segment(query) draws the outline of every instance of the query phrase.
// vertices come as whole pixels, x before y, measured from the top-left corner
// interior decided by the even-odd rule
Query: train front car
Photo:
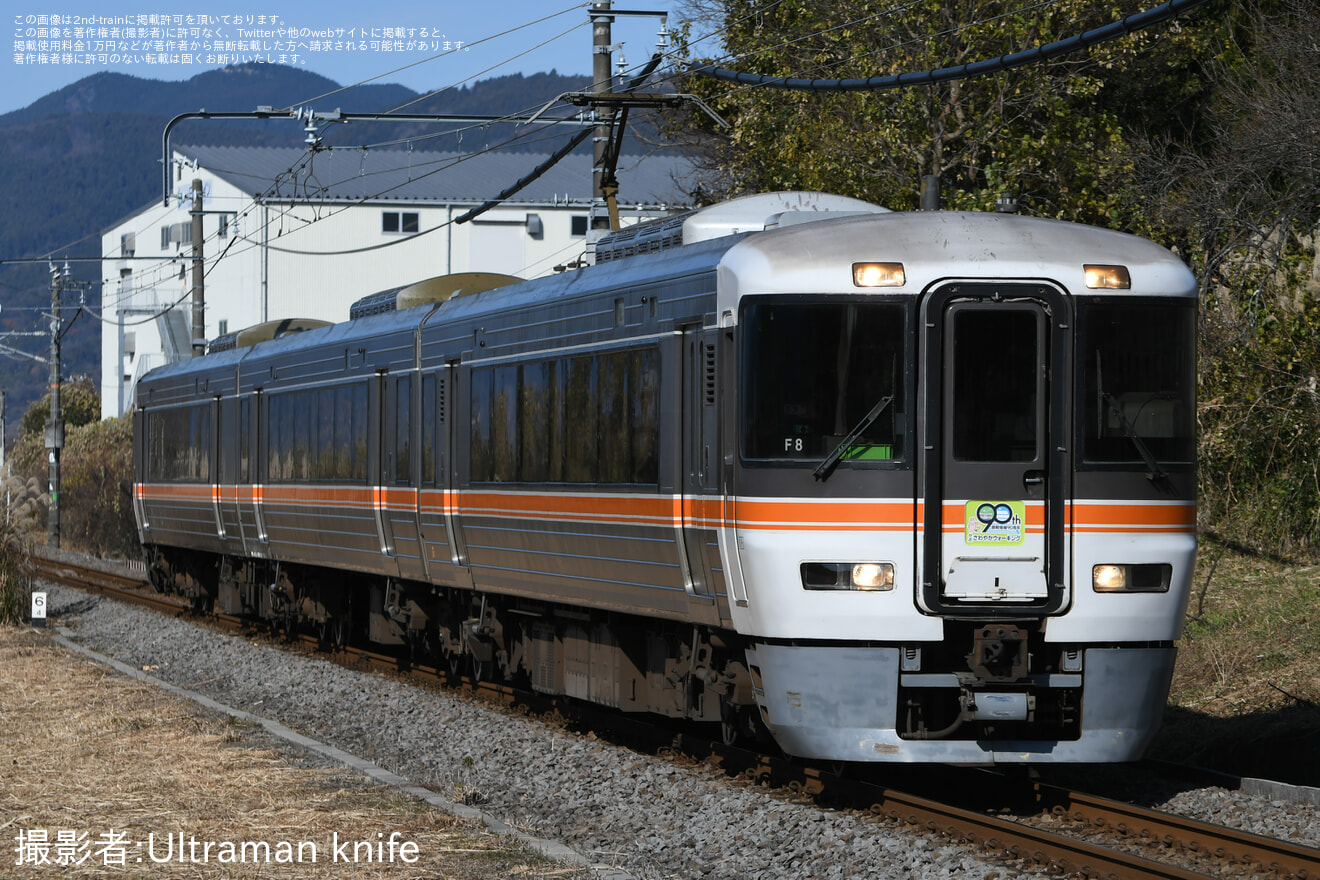
[[[737,437],[722,546],[735,628],[748,638],[748,663],[762,718],[786,752],[843,761],[1094,762],[1138,759],[1158,727],[1171,676],[1195,556],[1194,401],[1195,280],[1179,259],[1152,243],[1120,233],[1018,215],[923,212],[872,215],[766,231],[733,245],[720,264],[719,314],[736,348],[735,406],[727,409],[726,436]]]

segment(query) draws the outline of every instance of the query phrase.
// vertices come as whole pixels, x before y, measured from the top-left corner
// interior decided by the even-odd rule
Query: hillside
[[[99,262],[77,262],[77,258],[100,258],[100,231],[159,196],[161,136],[167,122],[176,115],[204,108],[210,111],[250,111],[262,105],[380,113],[416,99],[418,94],[399,85],[369,85],[345,89],[324,77],[293,68],[264,64],[209,71],[183,82],[162,82],[114,73],[98,73],[49,94],[25,108],[0,116],[0,161],[7,172],[0,177],[0,259],[35,261],[0,265],[0,344],[43,358],[50,348],[45,338],[7,337],[1,334],[46,331],[50,298],[50,279],[45,258],[69,259],[73,277],[87,282],[87,308],[74,320],[63,343],[64,374],[99,377]],[[463,115],[493,115],[528,112],[563,92],[582,88],[588,79],[549,73],[526,76],[518,74],[481,81],[409,104],[405,112]],[[186,121],[173,130],[171,142],[223,145],[299,145],[305,135],[296,120]],[[49,368],[28,356],[0,357],[0,387],[8,393],[8,438],[13,439],[18,418],[45,389]],[[365,124],[339,127],[326,137],[330,143],[380,143],[429,132],[429,125]],[[457,139],[427,141],[427,149],[459,148]],[[76,294],[65,300],[65,319],[79,311]]]

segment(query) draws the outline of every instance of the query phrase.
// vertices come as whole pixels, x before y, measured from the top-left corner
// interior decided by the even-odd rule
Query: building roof
[[[323,200],[480,203],[495,196],[529,174],[549,158],[553,152],[492,151],[475,153],[431,152],[386,149],[326,148],[313,154],[299,148],[218,146],[177,146],[173,150],[248,194],[279,200],[287,198],[303,201],[310,196]],[[621,205],[674,205],[689,202],[679,184],[694,171],[690,161],[675,155],[650,154],[620,157],[617,172]],[[512,204],[570,202],[589,204],[592,194],[591,157],[576,153],[570,154],[507,200]]]

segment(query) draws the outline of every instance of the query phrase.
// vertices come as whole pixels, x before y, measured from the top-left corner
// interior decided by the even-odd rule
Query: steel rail
[[[1320,849],[1157,811],[1102,797],[1038,784],[1037,788],[1044,795],[1060,799],[1059,811],[1073,820],[1100,828],[1110,829],[1124,835],[1141,837],[1179,846],[1217,858],[1255,864],[1272,875],[1297,877],[1301,880],[1320,877]]]
[[[1010,856],[1055,866],[1067,873],[1078,873],[1088,877],[1130,880],[1204,880],[1208,875],[1036,828],[900,792],[885,790],[873,809],[893,819],[903,820],[955,839],[966,840],[988,849],[997,849]]]

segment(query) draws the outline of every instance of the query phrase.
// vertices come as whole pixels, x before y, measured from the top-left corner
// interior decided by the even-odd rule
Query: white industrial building
[[[550,154],[521,152],[456,153],[385,150],[236,147],[177,147],[173,153],[174,196],[144,208],[103,232],[102,414],[109,419],[131,408],[133,383],[145,371],[191,353],[193,243],[191,218],[193,179],[203,187],[204,325],[207,339],[267,321],[289,317],[345,321],[351,304],[366,295],[454,272],[497,272],[527,278],[539,277],[586,257],[592,194],[590,158],[571,154],[507,200],[470,221],[457,224],[456,219],[532,173]],[[652,154],[643,158],[625,156],[619,163],[620,209],[623,224],[668,215],[683,201],[680,183],[690,169],[684,159]]]

